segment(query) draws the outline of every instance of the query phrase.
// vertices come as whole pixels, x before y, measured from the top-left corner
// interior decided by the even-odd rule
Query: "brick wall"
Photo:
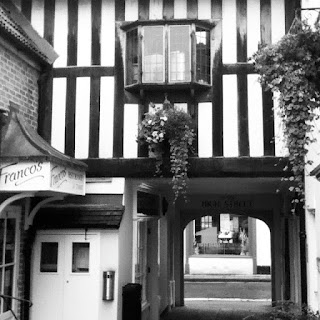
[[[20,112],[36,131],[37,128],[38,114],[38,99],[39,95],[37,82],[39,78],[40,73],[36,65],[18,54],[15,49],[0,41],[0,107],[8,107],[10,101],[15,103],[20,107]],[[24,206],[22,205],[23,211],[21,217],[19,229],[20,247],[19,264],[17,267],[17,277],[16,281],[17,289],[14,296],[21,298],[25,298],[25,273],[26,263],[24,255],[30,246],[28,234],[24,229]],[[16,302],[17,307],[16,312],[19,319],[28,319],[28,308],[24,309],[24,303]],[[0,204],[2,201],[0,193]]]
[[[35,130],[37,128],[38,110],[38,86],[37,81],[39,77],[39,71],[34,67],[16,54],[0,43],[0,106],[9,106],[9,101],[13,101],[20,106],[20,109],[25,118],[32,126]]]

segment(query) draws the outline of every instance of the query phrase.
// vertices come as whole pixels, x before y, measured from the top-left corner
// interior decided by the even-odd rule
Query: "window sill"
[[[178,82],[174,83],[140,83],[128,85],[125,86],[125,89],[130,92],[140,92],[141,90],[146,91],[168,91],[173,90],[190,91],[188,90],[202,91],[207,90],[211,88],[210,84],[194,82]]]
[[[171,25],[188,25],[193,23],[200,27],[212,29],[217,23],[218,20],[211,19],[209,20],[187,19],[174,19],[166,20],[161,19],[157,20],[138,20],[130,22],[125,22],[121,23],[121,29],[125,31],[127,31],[133,28],[135,28],[139,26],[145,26],[164,25],[168,24]]]

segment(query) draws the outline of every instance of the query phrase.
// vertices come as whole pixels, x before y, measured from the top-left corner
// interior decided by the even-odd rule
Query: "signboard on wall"
[[[29,191],[49,191],[72,194],[79,195],[85,195],[85,172],[65,166],[58,165],[48,161],[20,161],[18,162],[9,162],[0,164],[0,191],[16,192]]]

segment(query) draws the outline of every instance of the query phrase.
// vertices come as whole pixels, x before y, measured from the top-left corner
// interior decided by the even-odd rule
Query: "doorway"
[[[99,286],[99,247],[98,235],[93,233],[63,233],[57,232],[43,231],[37,233],[33,249],[31,276],[31,298],[33,305],[30,311],[30,320],[42,320],[44,317],[47,320],[66,320],[74,319],[81,320],[94,319],[98,318]]]

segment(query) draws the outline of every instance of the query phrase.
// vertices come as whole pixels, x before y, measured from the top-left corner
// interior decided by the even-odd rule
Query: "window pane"
[[[202,29],[197,27],[196,32],[196,81],[202,83],[210,83],[210,34],[209,30]]]
[[[89,248],[90,244],[88,243],[73,243],[72,265],[72,272],[81,273],[85,273],[89,272]]]
[[[201,225],[201,230],[196,230],[194,248],[196,254],[243,255],[250,255],[249,246],[248,217],[234,214],[225,213],[213,216],[205,216],[200,219]]]
[[[183,81],[181,82],[191,81],[190,58],[190,37],[189,26],[170,26],[170,52],[169,57],[170,61],[169,63],[170,67],[169,74],[169,82],[176,82]]]
[[[56,242],[43,242],[41,245],[41,253],[40,268],[40,272],[57,272],[58,254],[58,243]]]
[[[127,84],[133,84],[138,82],[138,31],[139,30],[135,29],[128,32],[127,33],[127,41],[126,46],[127,54],[127,66],[126,70],[127,80]]]
[[[0,265],[4,264],[3,263],[3,258],[4,242],[5,225],[5,220],[3,219],[1,219],[0,222]]]
[[[13,284],[13,266],[11,266],[6,268],[5,267],[4,282],[4,295],[12,296]],[[3,312],[8,311],[12,306],[12,300],[10,299],[4,299],[3,306]]]
[[[163,34],[163,27],[155,26],[153,27],[144,27],[143,48],[143,82],[164,82],[164,57]]]
[[[15,250],[15,219],[7,219],[7,227],[6,238],[5,257],[5,261],[6,263],[10,263],[14,262]]]

